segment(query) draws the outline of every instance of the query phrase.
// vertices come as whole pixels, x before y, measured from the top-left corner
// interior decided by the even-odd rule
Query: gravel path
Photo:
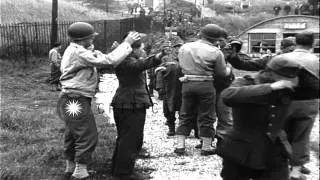
[[[183,156],[178,156],[173,152],[175,143],[175,138],[166,136],[167,130],[167,125],[164,125],[165,121],[162,111],[162,101],[159,101],[156,96],[153,99],[155,105],[152,110],[151,107],[147,112],[146,124],[145,125],[144,143],[143,147],[147,149],[151,154],[152,157],[147,159],[139,159],[137,162],[137,168],[142,170],[145,172],[150,173],[154,180],[221,180],[220,173],[222,165],[221,158],[216,155],[210,156],[200,156],[200,150],[193,147],[199,143],[198,139],[194,138],[192,130],[191,136],[186,139],[186,147],[187,155]],[[305,165],[312,170],[312,174],[308,176],[308,180],[319,180],[319,155],[316,151],[311,151],[311,162]],[[117,85],[117,81],[115,75],[106,75],[104,82],[107,86],[108,91],[102,94],[97,94],[102,98],[111,98]],[[319,117],[316,121],[310,141],[319,142]],[[112,118],[112,113],[108,115]],[[108,109],[110,107],[104,107]]]
[[[151,159],[138,160],[137,164],[139,168],[146,169],[150,168],[156,170],[151,173],[151,176],[156,180],[221,180],[220,173],[222,166],[222,162],[220,157],[216,155],[210,156],[200,156],[200,150],[194,148],[200,141],[194,137],[192,132],[190,137],[186,141],[186,145],[187,155],[183,156],[178,156],[173,153],[175,142],[175,138],[166,136],[167,128],[164,117],[162,114],[162,102],[157,100],[157,98],[153,98],[157,104],[154,108],[154,112],[150,109],[147,113],[147,118],[145,128],[144,143],[144,147],[151,153],[152,157]],[[319,154],[311,150],[311,162],[305,165],[312,170],[312,174],[307,176],[309,180],[319,180]],[[319,143],[319,117],[315,124],[311,138],[312,141],[317,140]]]
[[[178,156],[173,152],[174,148],[175,138],[173,137],[168,137],[166,134],[168,126],[164,125],[165,119],[161,114],[162,110],[162,102],[154,100],[157,104],[154,108],[155,114],[149,110],[147,114],[147,119],[145,127],[145,140],[144,147],[151,153],[152,159],[138,160],[137,165],[142,167],[149,167],[156,170],[150,174],[157,180],[201,180],[220,180],[221,160],[218,156],[200,156],[200,150],[194,148],[200,141],[193,136],[193,130],[190,137],[186,139],[186,147],[187,155],[183,156]]]

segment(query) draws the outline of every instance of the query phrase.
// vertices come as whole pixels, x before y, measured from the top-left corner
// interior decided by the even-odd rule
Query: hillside
[[[13,23],[30,22],[47,21],[51,21],[51,7],[52,1],[50,0],[0,0],[0,24]],[[59,0],[58,3],[58,19],[61,20],[71,21],[76,20],[88,20],[111,19],[117,19],[122,17],[121,14],[117,14],[107,13],[100,9],[90,8],[87,7],[81,3],[73,1]]]

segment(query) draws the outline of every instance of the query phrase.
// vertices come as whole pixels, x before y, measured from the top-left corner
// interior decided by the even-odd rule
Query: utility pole
[[[109,10],[109,0],[106,0],[106,11],[108,14]]]
[[[53,47],[54,43],[57,42],[58,38],[58,21],[57,23],[58,19],[58,0],[52,0],[52,12],[51,29],[51,47]]]
[[[163,0],[164,10],[164,15],[166,18],[166,0]]]

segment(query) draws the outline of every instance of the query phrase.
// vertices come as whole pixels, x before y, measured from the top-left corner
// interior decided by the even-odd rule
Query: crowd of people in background
[[[260,57],[251,57],[241,52],[242,41],[228,36],[228,31],[215,24],[207,24],[201,28],[198,39],[192,42],[179,41],[174,44],[168,39],[167,44],[162,46],[159,52],[153,52],[145,49],[145,45],[141,40],[142,35],[134,31],[129,31],[120,43],[114,42],[111,52],[106,54],[94,49],[93,41],[97,34],[92,25],[82,22],[77,22],[70,25],[68,32],[71,42],[61,57],[58,52],[60,44],[56,44],[49,54],[52,66],[52,78],[61,89],[57,107],[58,116],[65,122],[64,154],[66,160],[64,178],[89,179],[87,167],[98,142],[98,133],[94,115],[90,106],[98,87],[98,72],[106,68],[113,68],[120,84],[111,102],[117,131],[117,138],[112,160],[111,172],[114,180],[129,180],[151,179],[149,175],[136,172],[134,168],[136,160],[142,150],[147,109],[153,106],[152,95],[146,79],[146,70],[151,69],[157,81],[152,88],[157,91],[163,102],[163,111],[168,129],[167,136],[175,136],[175,146],[171,151],[179,156],[186,155],[186,138],[193,128],[201,143],[194,148],[200,148],[200,156],[219,155],[223,161],[221,176],[224,180],[256,180],[260,179],[271,180],[302,180],[310,171],[304,166],[310,159],[309,141],[310,133],[318,111],[319,69],[319,59],[309,51],[312,47],[314,39],[313,34],[308,32],[299,33],[294,37],[283,39],[279,54]],[[249,71],[258,71],[257,75],[247,75],[236,79],[231,68]],[[258,52],[266,51],[262,42]],[[61,72],[57,81],[57,69]]]
[[[319,10],[320,6],[319,2],[313,3],[302,1],[295,1],[294,4],[289,3],[291,2],[287,2],[283,5],[277,4],[273,7],[274,14],[275,16],[282,15],[313,15],[318,16],[319,14]]]

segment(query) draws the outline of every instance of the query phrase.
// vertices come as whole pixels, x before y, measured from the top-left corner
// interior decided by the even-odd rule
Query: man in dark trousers
[[[300,173],[310,173],[307,168],[303,166],[310,161],[310,136],[313,125],[316,117],[319,112],[319,103],[318,99],[312,99],[310,100],[298,100],[293,102],[290,107],[290,121],[287,127],[288,136],[293,148],[293,155],[290,164],[292,166],[291,177],[293,180],[297,180],[304,176]],[[312,32],[303,32],[296,35],[296,49],[292,52],[283,54],[284,58],[285,57],[291,60],[290,61],[298,63],[306,68],[319,78],[319,58],[315,55],[310,52],[312,49],[314,40],[314,36]]]
[[[114,180],[138,180],[147,179],[151,177],[134,171],[135,162],[142,147],[143,141],[143,134],[146,115],[146,109],[152,106],[152,101],[147,88],[145,70],[160,64],[161,62],[162,53],[155,55],[150,55],[148,58],[143,48],[143,44],[140,39],[131,45],[133,50],[124,61],[115,68],[117,77],[119,82],[119,86],[113,98],[111,106],[113,107],[114,117],[117,129],[117,135],[116,146],[113,154],[112,163],[112,174]]]
[[[289,176],[288,160],[292,151],[286,135],[285,128],[292,98],[303,98],[301,99],[313,98],[312,95],[319,90],[319,86],[313,86],[319,79],[299,64],[291,61],[285,57],[280,55],[272,59],[267,65],[266,69],[260,72],[255,77],[247,76],[237,79],[232,83],[230,87],[224,90],[221,95],[225,103],[233,108],[233,115],[234,121],[233,128],[227,134],[224,140],[218,147],[217,152],[223,159],[223,168],[220,174],[224,180],[287,180]],[[301,75],[306,73],[312,76],[312,81],[304,81],[304,79],[300,79]],[[308,90],[314,92],[306,95],[304,90]]]
[[[179,124],[177,128],[177,144],[174,152],[179,155],[185,154],[185,139],[189,134],[193,125],[193,120],[198,116],[199,137],[202,139],[203,143],[201,151],[201,155],[207,156],[215,154],[215,150],[211,146],[212,142],[212,138],[215,134],[213,125],[215,121],[215,88],[213,82],[214,80],[213,75],[224,77],[230,74],[230,69],[227,68],[223,53],[218,47],[221,42],[226,42],[227,34],[225,30],[217,25],[213,24],[208,24],[201,28],[200,35],[200,40],[184,44],[180,49],[178,54],[180,67],[184,76],[180,78],[182,85],[182,105],[180,111]]]
[[[175,128],[176,112],[179,112],[181,105],[181,83],[179,79],[182,75],[181,68],[180,70],[177,54],[176,52],[172,52],[164,57],[160,66],[156,70],[156,90],[162,95],[163,99],[163,112],[166,119],[166,123],[169,129],[167,135],[170,136],[175,136]],[[181,48],[182,42],[173,46],[173,48],[177,48],[177,52],[180,46]]]
[[[293,146],[293,156],[291,160],[292,170],[291,175],[293,178],[304,177],[299,173],[309,174],[310,170],[303,166],[305,163],[309,162],[310,154],[309,146],[310,146],[309,138],[316,114],[318,113],[318,105],[317,100],[313,100],[301,101],[295,101],[292,106],[292,113],[291,118],[295,123],[290,123],[290,127],[287,128],[288,133],[290,142]],[[312,32],[300,32],[295,37],[296,41],[295,50],[291,52],[284,53],[283,55],[288,56],[288,59],[299,64],[307,69],[314,74],[319,77],[319,61],[317,57],[309,51],[313,48],[314,37]],[[234,56],[228,60],[234,68],[251,71],[256,71],[264,69],[265,66],[269,60],[267,59],[259,59],[255,60],[243,58],[240,56]],[[306,112],[303,114],[297,114],[299,112]],[[297,113],[293,113],[295,110]]]

